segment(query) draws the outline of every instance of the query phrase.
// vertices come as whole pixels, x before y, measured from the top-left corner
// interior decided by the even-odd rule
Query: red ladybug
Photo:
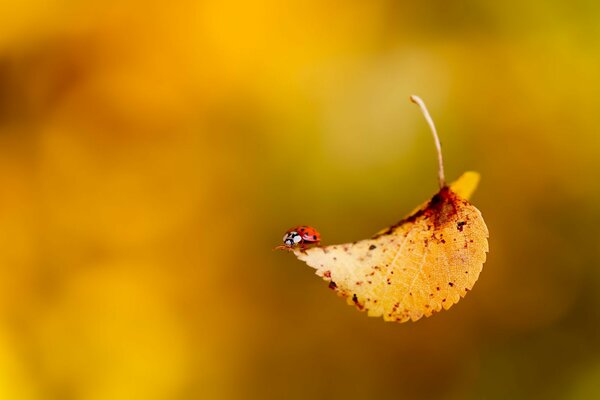
[[[283,238],[283,246],[277,246],[276,249],[281,249],[292,250],[296,248],[305,249],[307,245],[314,244],[319,244],[321,238],[319,232],[315,228],[308,226],[298,226],[287,230]]]

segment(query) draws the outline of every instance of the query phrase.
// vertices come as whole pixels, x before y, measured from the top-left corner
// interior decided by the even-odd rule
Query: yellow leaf
[[[467,171],[460,176],[457,180],[450,184],[450,189],[455,193],[461,197],[468,200],[476,189],[478,185],[480,178],[480,173],[473,171]]]
[[[480,212],[467,199],[476,188],[479,178],[478,173],[468,172],[448,187],[444,187],[429,201],[398,223],[378,233],[373,238],[351,243],[294,250],[295,255],[316,270],[316,274],[329,282],[329,287],[346,299],[347,303],[367,312],[369,316],[382,316],[387,321],[415,321],[442,309],[447,309],[457,302],[473,287],[482,269],[488,249],[488,231]]]

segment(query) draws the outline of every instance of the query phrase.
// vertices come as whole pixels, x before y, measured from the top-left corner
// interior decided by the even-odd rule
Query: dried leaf
[[[483,267],[488,249],[488,231],[480,212],[467,199],[476,188],[479,178],[478,173],[468,172],[450,186],[445,186],[429,201],[411,213],[407,218],[367,239],[352,243],[310,248],[304,251],[297,249],[294,254],[316,270],[316,274],[329,282],[329,287],[361,311],[367,311],[369,316],[383,316],[384,320],[403,322],[410,320],[414,321],[457,303],[475,284]]]

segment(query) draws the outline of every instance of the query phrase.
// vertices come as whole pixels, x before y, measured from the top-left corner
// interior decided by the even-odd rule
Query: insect
[[[308,226],[298,226],[287,230],[283,237],[283,244],[274,248],[291,251],[297,248],[304,250],[308,245],[315,244],[319,244],[321,238],[319,232],[315,228]]]

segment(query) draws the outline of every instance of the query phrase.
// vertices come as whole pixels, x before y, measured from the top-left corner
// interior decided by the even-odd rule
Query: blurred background
[[[600,128],[600,5],[594,1],[332,1],[224,0],[149,2],[135,0],[94,2],[0,1],[0,400],[199,399],[588,399],[600,397],[600,239],[596,230],[600,221]],[[334,295],[312,270],[289,254],[271,251],[288,228],[302,223],[318,227],[327,245],[364,238],[401,218],[437,191],[436,157],[431,136],[418,109],[407,98],[416,93],[427,102],[441,135],[449,181],[467,170],[481,171],[482,181],[472,200],[483,213],[491,233],[488,261],[473,292],[452,309],[416,323],[395,324],[362,315]]]

